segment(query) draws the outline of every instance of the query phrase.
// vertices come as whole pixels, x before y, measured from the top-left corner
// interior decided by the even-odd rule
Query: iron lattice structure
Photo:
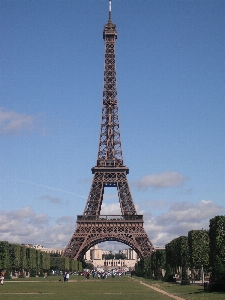
[[[117,38],[116,26],[111,19],[111,1],[109,1],[109,17],[108,22],[104,25],[103,37],[105,44],[104,77],[102,111],[102,117],[97,162],[96,166],[91,169],[94,175],[90,191],[84,211],[82,215],[77,216],[77,227],[68,244],[63,255],[80,261],[87,251],[93,246],[101,242],[108,241],[117,241],[126,244],[137,252],[139,257],[145,257],[151,255],[153,246],[146,233],[143,227],[143,216],[137,214],[130,191],[126,175],[129,173],[129,169],[124,165],[121,144],[119,122],[116,74],[115,51],[115,42]],[[117,216],[113,215],[107,216],[100,215],[101,208],[103,197],[105,187],[117,187],[121,211],[121,215]]]

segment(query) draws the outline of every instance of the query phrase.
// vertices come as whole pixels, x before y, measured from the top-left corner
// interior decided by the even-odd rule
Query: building
[[[132,249],[128,249],[120,251],[119,252],[119,253],[127,255],[125,259],[115,259],[115,257],[111,259],[105,259],[103,258],[103,254],[110,254],[110,252],[108,251],[104,251],[101,249],[96,245],[95,246],[89,249],[86,253],[85,258],[86,262],[91,262],[97,270],[98,269],[120,269],[133,270],[137,261],[138,261],[137,253]]]
[[[37,250],[41,250],[40,251],[49,253],[53,254],[57,254],[62,255],[63,251],[63,249],[47,248],[44,247],[44,246],[37,244],[21,244],[21,246],[24,246],[28,248],[33,248]]]
[[[103,259],[103,255],[106,254],[111,254],[111,252],[109,251],[104,251],[97,246],[99,245],[95,245],[95,246],[88,250],[85,255],[84,259],[88,262],[92,263],[96,269],[110,269],[108,270],[115,269],[126,269],[126,271],[130,270],[130,271],[134,269],[135,265],[138,260],[137,253],[132,249],[131,248],[119,251],[120,254],[125,254],[127,258],[123,259],[115,259],[115,257],[112,259]],[[37,244],[21,244],[21,246],[24,246],[28,248],[31,248],[52,254],[56,254],[61,255],[63,254],[63,249],[47,248],[41,245]]]

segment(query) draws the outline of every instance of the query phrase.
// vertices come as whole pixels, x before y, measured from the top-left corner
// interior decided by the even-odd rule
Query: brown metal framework
[[[102,116],[97,163],[91,170],[94,175],[90,191],[83,214],[77,217],[77,227],[64,252],[64,256],[67,256],[73,259],[81,260],[87,251],[93,246],[101,242],[108,241],[117,241],[126,244],[137,252],[139,257],[145,257],[151,255],[153,246],[146,233],[143,227],[143,216],[137,214],[130,191],[126,175],[129,173],[129,169],[124,165],[122,151],[119,126],[118,106],[116,76],[115,49],[115,43],[117,36],[116,25],[112,23],[111,16],[111,1],[109,0],[109,21],[104,25],[103,38],[105,42],[104,82],[103,89]],[[104,191],[104,187],[117,187],[121,211],[121,215],[117,216],[104,216],[100,214]]]

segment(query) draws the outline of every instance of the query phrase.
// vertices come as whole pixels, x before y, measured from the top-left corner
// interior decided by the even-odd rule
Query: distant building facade
[[[98,249],[98,245],[95,245],[95,246],[91,248],[86,252],[85,257],[86,262],[91,262],[97,270],[98,268],[105,269],[120,269],[133,270],[138,259],[137,253],[132,249],[131,248],[119,251],[119,253],[123,254],[127,257],[124,259],[103,259],[103,255],[111,254],[111,252],[109,251],[105,251],[99,248]],[[24,246],[28,248],[34,248],[41,251],[49,253],[54,254],[62,255],[64,249],[46,248],[44,246],[37,244],[21,244],[21,246]]]
[[[47,248],[44,247],[44,246],[36,244],[21,244],[21,246],[24,246],[28,248],[34,248],[41,251],[53,254],[57,254],[62,255],[63,251],[63,249]]]
[[[105,269],[120,269],[133,270],[137,261],[138,261],[137,253],[132,249],[128,249],[120,251],[119,252],[119,253],[127,255],[125,259],[114,259],[116,258],[110,259],[103,259],[103,255],[106,254],[110,254],[110,252],[108,251],[103,251],[101,248],[100,250],[96,244],[95,246],[89,249],[86,253],[85,258],[86,262],[91,262],[97,270],[98,268]]]

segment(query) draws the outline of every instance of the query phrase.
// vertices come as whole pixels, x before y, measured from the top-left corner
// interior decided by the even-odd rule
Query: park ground
[[[83,300],[138,300],[152,299],[157,300],[164,300],[175,299],[180,300],[185,299],[190,300],[194,299],[213,300],[225,299],[225,293],[210,293],[204,292],[203,286],[199,285],[182,286],[179,284],[175,284],[136,277],[123,276],[119,277],[104,279],[87,279],[82,276],[74,276],[76,275],[70,277],[69,282],[64,282],[60,276],[51,276],[46,279],[38,277],[36,278],[26,278],[5,280],[3,285],[0,286],[0,299],[5,300],[22,300],[26,299],[33,300],[39,299],[44,300],[62,300],[66,299]]]

